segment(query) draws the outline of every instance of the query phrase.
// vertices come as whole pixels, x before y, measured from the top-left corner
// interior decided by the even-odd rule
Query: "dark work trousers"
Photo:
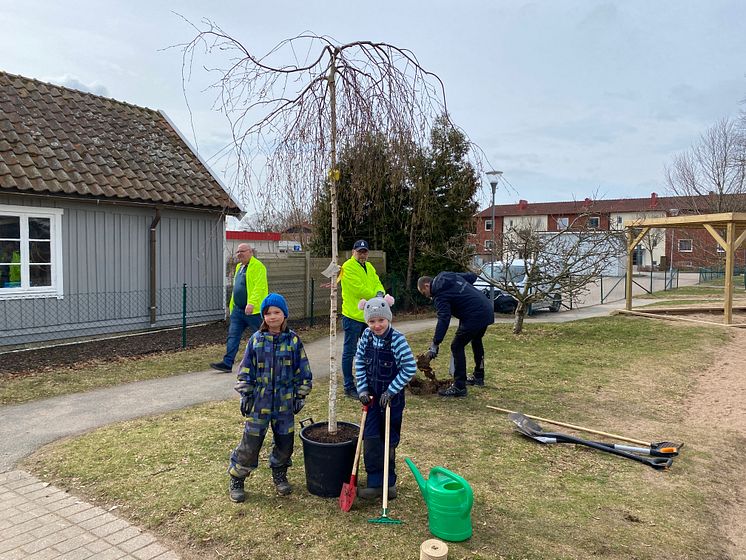
[[[459,388],[466,389],[466,363],[465,348],[467,344],[471,343],[473,352],[475,366],[474,375],[478,378],[484,378],[484,349],[482,340],[487,327],[481,329],[476,331],[467,330],[459,326],[450,347],[452,356],[454,361],[454,385]]]
[[[266,430],[259,434],[251,433],[245,429],[241,441],[233,451],[230,458],[229,474],[241,478],[245,478],[258,467],[259,453],[266,435]],[[294,433],[284,434],[277,434],[274,430],[274,421],[272,421],[273,431],[273,447],[269,459],[269,466],[272,468],[287,467],[292,465],[291,457],[293,452],[294,442]]]
[[[383,487],[384,471],[385,410],[379,406],[379,398],[398,374],[394,355],[391,349],[391,329],[388,334],[381,349],[373,348],[373,337],[371,337],[365,350],[365,358],[368,389],[375,399],[369,407],[364,428],[364,461],[367,474],[367,485],[370,489]],[[395,448],[399,445],[405,399],[404,392],[401,391],[390,400],[390,454],[388,480],[388,486],[395,486],[397,478],[395,467]]]
[[[354,320],[343,315],[342,320],[342,324],[344,332],[344,337],[342,357],[342,368],[344,387],[345,392],[355,391],[355,384],[353,372],[353,364],[357,348],[358,342],[362,334],[367,327],[366,323]]]

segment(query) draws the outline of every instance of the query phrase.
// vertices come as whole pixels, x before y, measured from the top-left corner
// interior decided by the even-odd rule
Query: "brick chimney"
[[[525,210],[528,206],[528,201],[520,198],[518,206],[520,210]]]
[[[650,207],[653,208],[657,208],[658,204],[659,204],[657,192],[652,192],[651,194],[650,203]]]

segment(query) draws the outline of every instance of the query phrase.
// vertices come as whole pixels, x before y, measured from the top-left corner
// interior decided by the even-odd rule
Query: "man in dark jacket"
[[[484,386],[484,350],[482,339],[488,326],[494,322],[494,313],[490,299],[472,285],[478,277],[472,273],[441,272],[434,278],[423,276],[418,279],[418,290],[426,297],[432,298],[437,311],[438,320],[433,340],[427,355],[431,359],[437,356],[439,345],[445,337],[452,316],[461,320],[451,345],[454,383],[449,387],[438,392],[441,397],[462,397],[467,395],[466,385]],[[465,348],[471,342],[474,357],[475,367],[473,375],[467,378]]]

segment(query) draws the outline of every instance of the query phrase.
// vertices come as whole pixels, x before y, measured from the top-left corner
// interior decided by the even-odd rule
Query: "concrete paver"
[[[94,558],[98,560],[179,560],[179,554],[158,543],[156,538],[101,508],[85,502],[15,467],[19,461],[46,443],[116,422],[183,408],[205,402],[237,398],[233,388],[234,375],[219,374],[213,370],[139,382],[18,405],[0,406],[0,559],[77,559]],[[527,323],[569,321],[608,314],[621,306],[616,303],[553,313],[542,313],[527,319]],[[306,344],[306,349],[315,377],[328,376],[329,341],[325,339]],[[405,335],[434,328],[435,319],[394,323]],[[337,342],[340,357],[343,337],[340,331]],[[496,322],[512,322],[512,318],[498,318]]]

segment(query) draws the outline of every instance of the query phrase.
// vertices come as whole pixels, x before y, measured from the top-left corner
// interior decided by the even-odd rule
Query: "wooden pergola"
[[[746,213],[719,213],[717,214],[691,215],[670,217],[648,218],[624,222],[627,244],[626,289],[626,310],[631,312],[632,291],[633,252],[635,248],[649,231],[653,228],[683,228],[694,229],[703,228],[708,231],[725,253],[724,320],[725,324],[732,325],[733,299],[733,278],[735,253],[746,239]],[[725,240],[720,234],[718,230],[725,231]]]

